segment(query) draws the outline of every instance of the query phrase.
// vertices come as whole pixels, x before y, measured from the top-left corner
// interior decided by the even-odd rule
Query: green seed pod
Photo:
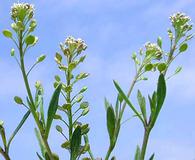
[[[23,102],[21,98],[17,96],[16,97],[15,95],[14,100],[16,103],[21,105],[22,103],[23,105]]]

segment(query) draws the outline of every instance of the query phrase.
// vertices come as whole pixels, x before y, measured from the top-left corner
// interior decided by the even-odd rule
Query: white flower
[[[19,21],[23,22],[26,17],[29,19],[31,19],[34,15],[34,5],[26,3],[14,3],[12,7],[11,8],[11,16],[14,21],[18,20]]]
[[[190,17],[183,13],[177,12],[179,13],[176,13],[170,16],[170,19],[173,27],[178,31],[182,33],[186,32],[192,29],[192,24],[190,24],[191,20]]]

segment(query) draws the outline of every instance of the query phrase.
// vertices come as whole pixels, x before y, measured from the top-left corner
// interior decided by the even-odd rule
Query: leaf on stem
[[[140,108],[145,121],[147,122],[146,108],[146,104],[145,97],[143,97],[140,91],[141,90],[138,90],[137,97]]]
[[[37,139],[39,143],[40,149],[41,147],[41,152],[43,157],[46,158],[45,155],[45,151],[47,150],[45,150],[43,141],[41,136],[38,130],[36,129],[38,128],[35,128],[35,132]]]
[[[135,155],[134,160],[140,160],[141,153],[140,148],[138,145],[136,151]]]
[[[54,119],[58,106],[58,102],[60,93],[61,92],[62,84],[59,84],[57,88],[55,90],[52,96],[49,106],[47,116],[47,120],[46,129],[45,133],[47,139],[49,134],[49,133],[53,119]]]
[[[158,80],[157,93],[157,109],[156,107],[157,111],[157,115],[159,113],[164,102],[166,94],[166,83],[164,77],[163,73],[162,75],[161,73]]]
[[[36,152],[37,156],[38,156],[39,160],[45,160],[38,154],[40,153]]]
[[[120,87],[116,81],[114,81],[114,84],[119,93],[124,100],[129,106],[138,117],[144,124],[144,121],[137,110],[135,108],[130,101],[123,91]]]
[[[107,128],[109,135],[110,139],[110,143],[112,146],[114,139],[113,140],[115,129],[115,124],[116,120],[114,111],[112,107],[110,105],[107,109]]]
[[[32,111],[28,110],[25,115],[24,115],[22,119],[12,134],[8,141],[7,148],[9,151],[9,147],[13,139],[21,128],[29,116],[31,112]]]
[[[162,38],[160,37],[158,37],[157,42],[158,45],[161,49],[162,47]]]
[[[152,128],[154,125],[159,114],[165,99],[166,95],[166,83],[164,77],[163,73],[162,75],[161,73],[158,80],[157,90],[156,94],[155,91],[152,98],[152,102],[150,98],[150,105],[156,106],[155,108],[155,112],[152,112],[151,116],[151,120],[150,127]]]
[[[71,156],[72,160],[76,160],[77,157],[80,150],[81,140],[81,127],[80,126],[76,126],[78,127],[74,130],[71,140],[70,148],[71,150]]]
[[[150,156],[149,160],[154,160],[154,154],[155,156],[154,152],[151,157]]]

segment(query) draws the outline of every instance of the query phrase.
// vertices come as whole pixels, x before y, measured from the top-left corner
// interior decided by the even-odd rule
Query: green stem
[[[0,153],[4,158],[6,160],[11,160],[8,154],[0,147]]]
[[[69,142],[71,142],[73,129],[73,125],[72,114],[72,106],[71,106],[68,111],[68,115],[69,127]],[[67,83],[67,87],[70,86],[71,81],[70,76],[71,76],[71,72],[68,67],[67,76],[66,74]],[[66,98],[67,96],[67,104],[71,104],[71,91],[68,91],[67,94]],[[70,57],[68,57],[67,61],[69,67],[69,63],[70,64],[72,60],[71,55]],[[72,159],[72,158],[70,155],[70,160]],[[72,156],[72,153],[71,154]]]
[[[108,160],[114,148],[114,147],[109,146],[109,148],[106,155],[105,160]]]
[[[140,160],[144,160],[147,146],[149,138],[150,132],[151,131],[147,129],[147,128],[145,128],[144,133],[143,144],[142,142],[141,153]]]
[[[95,160],[95,159],[92,152],[90,146],[88,152],[89,154],[91,159],[94,160]],[[89,144],[89,139],[87,134],[83,136],[85,137],[84,138],[85,144]]]
[[[49,156],[51,160],[54,160],[52,154],[51,150],[47,141],[47,140],[44,135],[44,130],[40,123],[39,124],[39,120],[38,117],[36,113],[36,109],[33,98],[29,84],[27,76],[25,69],[24,61],[23,44],[22,45],[23,39],[22,32],[20,32],[19,37],[19,45],[20,59],[21,69],[24,81],[28,96],[32,106],[29,106],[31,110],[31,112],[38,127],[45,146],[45,150],[46,149]]]
[[[139,75],[139,72],[137,72],[130,86],[130,88],[127,94],[128,99],[129,98],[131,94],[137,80]],[[123,115],[123,114],[126,107],[126,102],[124,102],[122,106],[121,116],[121,120]]]
[[[142,69],[142,68],[141,66],[137,72],[136,70],[136,75],[134,77],[133,81],[131,83],[129,90],[127,94],[128,99],[129,98],[136,83],[138,78],[139,78],[139,75]],[[112,146],[109,147],[107,152],[105,160],[108,160],[115,146],[115,144],[112,148]],[[127,104],[124,100],[124,103],[123,103],[120,115],[120,121],[122,119],[124,111],[126,107]],[[118,132],[117,135],[115,143],[116,145],[116,143],[120,129],[120,127],[117,132]],[[120,126],[120,122],[119,120],[119,124]]]

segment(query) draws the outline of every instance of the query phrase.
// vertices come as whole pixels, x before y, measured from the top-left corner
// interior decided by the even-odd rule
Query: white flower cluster
[[[84,51],[87,47],[87,46],[84,41],[85,40],[79,39],[81,38],[75,39],[74,37],[70,36],[65,40],[65,45],[71,49],[71,50],[75,50],[76,48],[77,52],[79,52]]]
[[[148,42],[145,44],[146,52],[146,56],[156,57],[154,58],[158,59],[161,59],[162,53],[162,49],[155,43]]]
[[[23,22],[23,20],[27,17],[29,19],[31,19],[34,15],[34,5],[26,3],[14,3],[12,7],[11,8],[11,16],[14,21],[18,20]]]
[[[192,24],[190,24],[191,20],[190,17],[183,13],[177,12],[179,13],[176,13],[170,16],[170,19],[173,27],[177,30],[182,30],[180,31],[184,32],[188,31],[192,29]]]

